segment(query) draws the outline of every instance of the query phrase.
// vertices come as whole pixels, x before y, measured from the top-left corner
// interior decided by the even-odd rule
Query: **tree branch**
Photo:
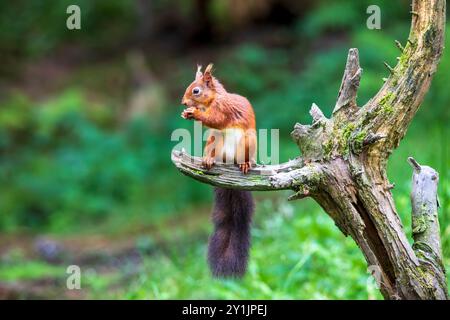
[[[408,127],[420,105],[430,85],[432,77],[435,72],[443,50],[445,23],[445,0],[413,0],[412,5],[412,11],[418,14],[413,15],[410,34],[404,47],[397,42],[397,46],[403,49],[396,66],[392,71],[384,85],[376,95],[360,110],[357,124],[362,131],[374,134],[386,134],[386,138],[376,144],[376,149],[384,155],[389,155],[392,149],[396,148],[405,134]]]
[[[218,187],[247,190],[262,191],[269,191],[291,189],[298,191],[298,185],[310,186],[312,190],[320,177],[320,166],[317,164],[304,165],[303,160],[299,158],[290,161],[279,165],[268,165],[266,166],[258,165],[250,170],[248,174],[244,175],[236,165],[217,163],[209,170],[205,169],[202,165],[202,159],[197,157],[193,157],[181,151],[172,151],[172,161],[180,172],[199,181]]]

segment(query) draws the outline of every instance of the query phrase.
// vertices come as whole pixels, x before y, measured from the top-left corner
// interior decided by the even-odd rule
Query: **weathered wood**
[[[326,124],[327,120],[323,113],[318,106],[314,103],[313,103],[310,110],[310,114],[313,119],[313,124]]]
[[[445,272],[441,260],[438,222],[435,208],[431,202],[433,182],[413,185],[413,223],[415,246],[410,245],[395,207],[391,192],[393,186],[387,178],[386,167],[388,158],[404,136],[429,87],[443,50],[445,21],[445,0],[412,0],[413,13],[411,29],[407,44],[403,47],[397,43],[402,52],[396,67],[390,69],[390,74],[379,92],[360,109],[355,104],[361,73],[357,49],[350,49],[344,74],[336,105],[331,119],[327,119],[315,104],[311,109],[312,125],[296,124],[291,134],[303,157],[278,166],[256,167],[245,177],[233,166],[219,164],[210,171],[203,171],[200,160],[174,152],[171,159],[181,172],[200,181],[217,186],[250,190],[270,190],[291,189],[295,191],[290,200],[313,197],[329,215],[344,234],[352,237],[361,249],[371,270],[379,270],[380,291],[386,299],[447,299]],[[427,217],[434,217],[426,226],[428,232],[423,232],[420,222],[424,215],[419,213],[420,202],[427,204]],[[419,166],[422,171],[417,177],[432,177],[431,171]]]
[[[413,168],[411,199],[412,211],[412,233],[414,241],[413,249],[418,257],[424,272],[428,278],[430,282],[436,282],[436,293],[441,299],[445,299],[447,295],[447,290],[445,272],[442,260],[442,254],[438,213],[439,202],[437,193],[439,178],[438,173],[431,167],[419,165],[415,159],[411,157],[407,159]]]
[[[202,159],[198,157],[193,157],[181,151],[172,151],[172,161],[175,165],[182,173],[199,181],[219,187],[236,189],[260,191],[270,191],[291,189],[298,190],[298,185],[305,186],[314,184],[317,179],[320,179],[320,165],[317,164],[305,165],[302,159],[298,158],[279,165],[256,166],[251,169],[248,174],[243,174],[236,165],[217,163],[209,170],[205,169],[202,165]]]
[[[357,111],[357,103],[356,105],[357,92],[360,82],[362,70],[359,64],[359,54],[357,49],[353,47],[349,52],[345,69],[340,89],[338,95],[337,102],[333,111],[333,114],[335,114],[341,110],[348,116],[350,116]]]

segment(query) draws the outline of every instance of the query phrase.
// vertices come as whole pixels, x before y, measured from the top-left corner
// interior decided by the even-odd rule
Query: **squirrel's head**
[[[217,91],[217,86],[221,86],[218,82],[212,75],[212,70],[213,64],[209,64],[205,70],[203,74],[201,71],[201,66],[197,66],[197,70],[196,74],[195,79],[187,88],[181,102],[184,105],[188,107],[207,108],[215,98]]]

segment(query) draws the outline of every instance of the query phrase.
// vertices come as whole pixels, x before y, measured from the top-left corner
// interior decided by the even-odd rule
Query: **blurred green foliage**
[[[11,56],[20,57],[39,56],[57,48],[61,43],[68,42],[74,45],[78,43],[98,49],[109,50],[114,45],[121,41],[132,31],[133,21],[136,13],[131,0],[111,0],[105,1],[75,0],[50,1],[42,0],[16,1],[12,2],[4,1],[0,2],[0,50],[5,57]],[[68,5],[77,4],[82,10],[82,28],[87,32],[71,32],[65,27],[68,14],[65,14]]]
[[[46,228],[54,231],[83,228],[95,221],[103,221],[110,215],[114,213],[126,215],[129,210],[122,208],[132,206],[132,210],[149,211],[154,215],[167,210],[173,211],[184,206],[171,203],[174,195],[170,191],[174,181],[167,181],[162,173],[171,169],[168,164],[171,146],[169,133],[159,136],[152,126],[153,122],[142,119],[134,120],[121,126],[118,125],[112,109],[104,105],[96,105],[88,102],[81,92],[71,90],[63,93],[57,97],[37,105],[22,95],[16,94],[3,104],[0,119],[0,149],[3,156],[0,161],[0,176],[3,182],[0,188],[0,211],[5,214],[0,215],[0,228],[4,230],[13,230],[17,228]],[[179,198],[186,202],[201,197],[193,192],[186,191],[186,195]]]
[[[351,239],[344,238],[323,211],[312,201],[297,202],[293,205],[285,203],[286,193],[257,195],[257,209],[249,273],[242,281],[218,281],[210,278],[205,259],[206,241],[211,227],[207,215],[211,202],[210,187],[182,176],[171,166],[170,153],[176,142],[169,141],[172,131],[177,128],[192,129],[192,123],[180,118],[179,99],[193,77],[194,64],[185,52],[160,62],[151,51],[147,56],[149,67],[157,69],[162,65],[171,71],[157,74],[157,83],[161,88],[162,110],[128,120],[123,119],[123,106],[135,89],[126,77],[114,83],[115,72],[124,72],[121,59],[104,62],[119,71],[108,72],[104,65],[91,64],[75,70],[63,89],[37,100],[24,89],[16,89],[0,100],[0,232],[12,234],[21,232],[80,235],[99,232],[110,234],[143,231],[149,235],[136,239],[135,247],[144,259],[137,272],[127,264],[116,270],[117,274],[105,274],[89,269],[86,285],[92,297],[139,298],[246,298],[250,299],[283,298],[353,299],[380,298],[379,292],[367,285],[368,276],[362,255]],[[289,134],[295,122],[309,123],[308,107],[315,101],[329,117],[340,85],[348,47],[359,47],[363,74],[358,104],[363,105],[383,84],[382,78],[388,76],[382,61],[395,65],[399,52],[394,43],[395,38],[405,43],[409,25],[409,1],[378,1],[383,13],[383,30],[365,29],[366,7],[374,1],[320,1],[287,29],[296,40],[291,46],[271,46],[252,40],[212,49],[217,76],[229,90],[247,96],[254,106],[259,128],[280,128],[280,161],[297,156],[298,149],[290,140]],[[74,34],[53,26],[65,23],[65,8],[70,1],[41,1],[0,3],[0,50],[12,57],[38,58],[65,44],[106,51],[133,32],[135,8],[130,1],[87,1],[77,1],[87,15],[83,20],[85,32]],[[399,213],[410,235],[410,208],[409,199],[411,171],[405,158],[411,154],[421,163],[434,167],[440,174],[441,223],[446,266],[450,265],[450,152],[448,147],[450,111],[450,92],[446,87],[450,80],[450,55],[445,53],[430,90],[406,137],[389,161],[389,179],[397,185],[393,191]],[[22,257],[12,261],[0,260],[0,281],[16,281],[65,274],[58,266]],[[223,2],[215,0],[212,14],[227,16]],[[180,11],[187,15],[193,10],[191,1],[178,1]],[[155,8],[167,8],[170,2],[161,0],[154,3]],[[162,97],[163,92],[170,92],[169,97]]]

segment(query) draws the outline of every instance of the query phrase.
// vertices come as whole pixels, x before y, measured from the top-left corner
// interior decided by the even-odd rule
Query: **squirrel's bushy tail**
[[[244,275],[246,271],[250,244],[250,228],[254,207],[254,201],[251,192],[231,189],[215,188],[215,202],[212,219],[214,224],[214,231],[209,241],[208,256],[209,263],[213,276],[218,277],[240,277]]]

